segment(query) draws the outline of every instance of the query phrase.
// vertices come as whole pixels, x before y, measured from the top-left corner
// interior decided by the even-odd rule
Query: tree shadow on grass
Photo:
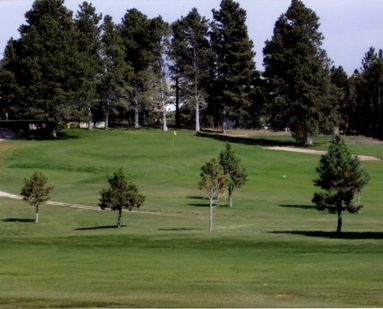
[[[78,135],[72,133],[68,134],[67,132],[57,132],[55,137],[50,136],[46,131],[41,130],[37,130],[35,131],[27,132],[21,135],[14,139],[22,140],[26,140],[45,141],[49,140],[53,141],[68,140],[75,139],[79,139]]]
[[[210,207],[210,204],[208,203],[190,203],[186,205],[189,205],[187,206],[202,207]]]
[[[205,200],[206,198],[205,197],[197,196],[187,196],[188,199],[192,199]]]
[[[107,229],[116,229],[117,227],[117,225],[111,225],[107,226],[101,226],[91,227],[77,228],[74,230],[90,230]],[[126,225],[121,225],[121,229],[123,227],[126,227]]]
[[[210,203],[209,200],[204,197],[198,196],[189,196],[186,198],[190,199],[202,201],[203,200],[207,202],[203,203],[190,203],[186,205],[197,207],[210,207]]]
[[[306,209],[316,209],[316,206],[314,205],[289,205],[283,204],[278,206],[281,206],[279,207],[291,208]]]
[[[169,228],[167,229],[157,229],[160,231],[188,231],[199,230],[203,230],[200,228]]]
[[[332,239],[348,239],[352,240],[365,239],[383,239],[383,232],[342,232],[339,234],[335,233],[337,232],[314,231],[272,231],[268,233],[277,234],[286,234],[299,235],[311,237],[327,238]]]
[[[271,139],[264,138],[248,137],[239,137],[229,136],[225,134],[220,134],[216,132],[211,133],[211,132],[205,130],[205,131],[198,133],[197,136],[203,138],[209,138],[225,142],[235,143],[249,145],[268,147],[277,146],[288,146],[292,147],[294,146],[298,146],[302,147],[302,145],[296,142],[292,141],[287,141]]]
[[[32,223],[36,221],[35,219],[30,219],[14,218],[7,218],[2,221],[4,222],[15,222],[28,223]]]

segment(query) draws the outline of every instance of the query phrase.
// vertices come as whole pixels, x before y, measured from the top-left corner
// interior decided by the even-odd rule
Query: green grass
[[[192,131],[179,131],[173,141],[173,133],[147,129],[135,130],[117,129],[106,132],[70,129],[63,138],[56,140],[17,140],[2,142],[0,148],[3,158],[0,182],[1,190],[18,194],[22,186],[22,179],[29,176],[36,170],[42,171],[55,188],[51,195],[52,200],[97,206],[100,189],[107,186],[107,178],[121,165],[147,199],[141,210],[154,213],[123,212],[121,229],[114,228],[118,213],[44,205],[40,206],[40,223],[34,223],[34,207],[24,202],[0,198],[0,308],[147,307],[383,307],[383,237],[381,195],[383,180],[383,161],[362,162],[372,178],[362,194],[363,209],[361,215],[344,213],[343,236],[335,238],[336,216],[317,211],[310,202],[315,188],[312,183],[320,156],[269,150],[263,148],[268,145],[294,144],[290,136],[267,136],[247,138],[219,138],[214,135],[195,136]],[[214,231],[208,232],[208,201],[203,199],[197,185],[200,167],[223,149],[225,140],[230,140],[234,150],[247,168],[250,180],[243,188],[234,190],[234,206],[231,210],[223,200],[214,211]],[[349,144],[350,152],[363,150],[363,154],[380,156],[382,144]],[[319,148],[325,147],[331,137],[321,137]]]

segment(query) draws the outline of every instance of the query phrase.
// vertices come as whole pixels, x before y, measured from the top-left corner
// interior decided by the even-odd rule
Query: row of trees
[[[341,126],[348,131],[378,137],[383,137],[380,90],[383,79],[383,52],[370,49],[364,57],[361,70],[348,77],[342,67],[335,68],[321,45],[324,38],[319,31],[319,17],[300,0],[292,0],[289,9],[276,20],[272,38],[266,42],[263,51],[265,72],[257,72],[254,60],[253,42],[249,39],[245,11],[234,0],[221,0],[220,10],[212,10],[213,20],[200,16],[196,8],[170,25],[159,16],[151,19],[136,9],[129,9],[117,25],[109,15],[102,17],[91,4],[84,2],[75,15],[64,6],[64,1],[35,0],[31,10],[25,14],[26,23],[19,28],[20,39],[9,39],[0,67],[0,106],[3,117],[11,119],[42,119],[54,136],[57,123],[73,120],[89,121],[89,129],[94,120],[105,120],[107,130],[110,117],[128,120],[135,127],[154,121],[163,122],[163,131],[167,131],[166,104],[175,104],[175,127],[193,125],[198,133],[202,126],[226,128],[226,120],[234,121],[236,126],[253,127],[268,123],[279,130],[289,126],[297,141],[311,143],[318,132],[328,132]]]
[[[318,210],[327,210],[331,213],[338,215],[337,235],[341,233],[342,223],[342,212],[346,210],[352,213],[358,212],[362,206],[360,202],[360,194],[363,188],[370,180],[370,176],[361,166],[358,158],[351,155],[341,137],[337,135],[330,145],[327,153],[321,157],[317,170],[318,178],[314,180],[314,185],[321,188],[323,192],[315,193],[312,201]],[[201,167],[201,180],[198,184],[200,189],[204,191],[210,202],[209,215],[209,231],[213,231],[213,207],[217,200],[223,195],[224,191],[228,190],[229,207],[232,207],[232,195],[234,188],[239,188],[247,182],[246,170],[241,161],[232,149],[230,144],[226,142],[226,147],[220,154],[218,160],[213,158]],[[118,211],[117,227],[120,228],[123,207],[130,211],[134,208],[139,208],[145,200],[145,196],[140,194],[135,184],[129,180],[121,167],[109,179],[109,188],[100,190],[101,197],[99,205],[103,210],[109,209]],[[24,186],[20,192],[25,200],[36,207],[36,222],[38,222],[38,206],[49,199],[49,193],[53,188],[46,185],[47,179],[43,174],[36,172],[28,179],[24,179]],[[358,201],[354,201],[354,195],[358,193]]]
[[[225,149],[219,154],[219,159],[213,158],[202,166],[200,175],[202,180],[198,184],[200,189],[204,191],[209,199],[210,204],[209,219],[209,231],[213,231],[213,207],[215,203],[223,194],[226,189],[228,190],[228,197],[229,207],[232,207],[232,195],[235,188],[239,188],[247,182],[246,168],[242,164],[240,159],[231,148],[231,144],[227,142]]]
[[[117,228],[121,228],[122,211],[124,207],[130,211],[134,208],[139,208],[145,200],[145,195],[140,194],[135,184],[128,179],[121,167],[108,180],[110,187],[107,189],[102,189],[100,192],[101,196],[99,205],[102,210],[110,209],[111,210],[118,211]],[[40,204],[49,200],[49,193],[55,188],[47,186],[47,177],[40,172],[35,171],[30,178],[24,180],[24,185],[21,191],[24,200],[35,206],[36,212],[36,217],[35,222],[39,222],[39,214],[38,209]]]
[[[164,130],[166,130],[165,104],[171,102],[176,105],[176,125],[181,126],[180,105],[195,115],[195,131],[200,131],[200,111],[210,109],[210,115],[221,115],[224,108],[227,115],[238,116],[250,115],[250,110],[243,110],[251,105],[249,96],[254,82],[255,66],[253,60],[252,43],[248,37],[245,23],[246,13],[233,0],[223,0],[219,11],[214,11],[214,23],[200,16],[196,8],[169,26],[160,16],[150,19],[136,9],[128,9],[120,24],[114,24],[111,16],[105,16],[101,25],[102,17],[91,4],[83,2],[75,16],[64,5],[64,1],[35,0],[31,10],[26,13],[26,24],[19,28],[21,39],[10,39],[5,50],[0,73],[1,109],[8,119],[39,119],[51,124],[52,135],[58,123],[71,120],[93,121],[97,117],[105,119],[107,128],[110,115],[118,115],[123,118],[129,118],[136,127],[158,117],[158,113],[163,115]],[[215,116],[216,126],[221,121],[219,116]],[[173,79],[174,90],[167,84]],[[231,102],[236,101],[236,108]]]

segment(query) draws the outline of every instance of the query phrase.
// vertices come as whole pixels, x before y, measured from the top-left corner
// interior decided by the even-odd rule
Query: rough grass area
[[[97,206],[100,189],[107,186],[107,178],[121,165],[147,198],[141,212],[123,212],[121,229],[115,228],[118,213],[44,205],[40,206],[40,223],[34,223],[34,207],[22,201],[0,198],[0,308],[147,307],[383,307],[383,237],[381,195],[383,180],[383,161],[362,162],[363,166],[372,176],[362,195],[363,208],[361,214],[344,214],[342,238],[335,237],[336,216],[317,211],[310,202],[315,188],[312,184],[319,159],[316,155],[267,150],[265,146],[296,146],[290,136],[227,136],[209,132],[196,136],[191,131],[170,132],[117,129],[106,132],[99,130],[72,130],[65,131],[58,140],[24,139],[5,141],[0,144],[3,158],[0,182],[0,190],[19,194],[23,179],[38,170],[48,176],[48,183],[55,186],[51,200]],[[208,233],[208,203],[198,190],[199,168],[223,149],[226,139],[232,142],[233,150],[241,157],[249,175],[249,181],[243,188],[234,191],[234,207],[229,209],[224,199],[214,210],[214,231]],[[349,145],[350,152],[381,157],[382,145],[353,143]],[[324,148],[330,137],[321,137],[321,144],[316,149]]]

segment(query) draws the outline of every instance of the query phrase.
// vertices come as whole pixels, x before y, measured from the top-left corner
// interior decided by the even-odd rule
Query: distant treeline
[[[362,61],[362,68],[349,77],[341,67],[335,68],[322,47],[323,36],[319,31],[319,17],[299,0],[292,0],[289,9],[275,21],[273,37],[266,42],[263,51],[265,72],[257,71],[254,59],[253,42],[249,39],[245,11],[234,0],[221,0],[220,10],[212,10],[212,20],[200,16],[196,8],[170,25],[159,16],[151,19],[136,9],[128,9],[120,23],[115,23],[111,16],[99,14],[91,4],[83,2],[75,14],[65,7],[64,1],[36,0],[25,16],[27,22],[19,27],[20,39],[9,39],[0,64],[0,118],[13,120],[34,119],[45,122],[50,134],[55,135],[58,124],[73,121],[89,122],[89,129],[95,121],[104,121],[107,130],[110,121],[130,124],[137,128],[149,124],[162,125],[165,131],[170,120],[175,127],[193,127],[198,133],[202,127],[221,127],[224,132],[229,121],[239,127],[247,128],[268,127],[279,129],[289,128],[296,140],[303,143],[311,143],[317,134],[341,129],[345,132],[383,138],[383,122],[381,112],[381,87],[383,83],[383,52],[370,47]],[[175,105],[174,117],[170,118],[166,110],[169,105]]]

